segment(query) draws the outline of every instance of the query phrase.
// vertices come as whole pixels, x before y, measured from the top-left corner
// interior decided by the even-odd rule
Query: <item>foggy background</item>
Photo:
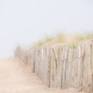
[[[43,37],[47,35],[52,35],[60,32],[64,32],[70,34],[77,33],[75,32],[86,33],[84,32],[88,33],[93,31],[93,1],[91,0],[0,0],[0,58],[7,57],[13,54],[13,51],[17,45],[21,45],[22,44],[24,46],[33,44],[33,42],[38,40]]]

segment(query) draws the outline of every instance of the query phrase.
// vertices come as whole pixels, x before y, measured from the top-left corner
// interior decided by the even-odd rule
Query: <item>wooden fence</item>
[[[75,88],[81,91],[84,91],[89,93],[93,93],[93,41],[91,40],[86,42],[81,43],[76,47],[69,47],[68,45],[58,46],[43,48],[32,48],[28,50],[25,53],[24,51],[20,51],[22,53],[18,53],[20,52],[18,51],[16,51],[16,55],[20,60],[21,58],[22,62],[29,63],[30,61],[31,65],[32,71],[36,73],[41,79],[44,83],[48,85],[48,87],[63,88]],[[18,55],[19,54],[21,55]]]

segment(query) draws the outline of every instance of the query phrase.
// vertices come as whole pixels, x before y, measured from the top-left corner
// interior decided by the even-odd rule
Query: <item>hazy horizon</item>
[[[30,45],[35,41],[36,41],[45,36],[49,35],[53,35],[61,32],[64,33],[64,32],[69,34],[76,33],[88,33],[93,31],[93,11],[92,13],[93,7],[93,1],[91,0],[0,0],[0,44],[0,57],[7,57],[13,54],[13,51],[17,45]]]

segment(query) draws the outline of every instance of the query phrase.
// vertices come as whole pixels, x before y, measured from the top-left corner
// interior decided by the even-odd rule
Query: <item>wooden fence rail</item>
[[[80,44],[76,47],[70,47],[66,45],[60,46],[51,47],[43,48],[32,48],[28,50],[24,51],[24,50],[22,51],[16,50],[16,53],[15,53],[18,58],[22,60],[22,62],[26,63],[30,62],[31,63],[32,71],[36,73],[43,81],[46,84],[50,87],[61,88],[75,88],[81,90],[79,91],[84,91],[89,93],[93,93],[93,42],[91,39],[90,41],[84,42]]]

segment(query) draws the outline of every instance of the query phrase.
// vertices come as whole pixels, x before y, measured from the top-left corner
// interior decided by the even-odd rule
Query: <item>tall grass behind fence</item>
[[[75,88],[80,90],[81,91],[85,91],[89,93],[93,93],[93,41],[92,40],[84,42],[80,43],[77,47],[71,47],[68,45],[56,46],[52,47],[48,47],[44,48],[45,47],[39,48],[32,48],[28,50],[25,52],[21,50],[19,54],[19,51],[16,51],[16,57],[22,60],[22,62],[27,63],[25,62],[29,63],[29,62],[31,63],[31,67],[32,71],[36,73],[46,85],[50,87],[61,88]],[[28,62],[27,60],[28,57]]]

